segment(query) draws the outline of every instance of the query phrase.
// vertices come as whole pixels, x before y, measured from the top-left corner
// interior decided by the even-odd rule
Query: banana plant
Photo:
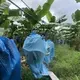
[[[13,37],[15,34],[20,35],[23,40],[22,41],[24,40],[27,35],[29,35],[32,30],[36,24],[41,24],[38,22],[42,20],[40,19],[45,16],[49,11],[50,7],[52,4],[54,0],[47,0],[47,2],[42,6],[41,6],[40,10],[38,7],[37,10],[33,10],[32,8],[25,7],[27,8],[21,8],[14,3],[10,0],[8,1],[10,1],[20,9],[14,10],[9,10],[9,14],[7,19],[6,17],[6,23],[3,24],[4,27],[5,25],[6,30],[8,27],[8,31],[9,35],[7,35],[11,38],[13,38]],[[20,23],[20,25],[16,25],[14,24],[15,20],[17,23]],[[20,11],[24,13],[25,14],[20,15],[19,13]],[[21,20],[19,17],[19,15],[22,19],[23,17],[21,16],[25,16],[24,19]],[[11,23],[12,21],[12,25]]]
[[[25,9],[22,9],[13,2],[11,0],[8,1],[12,2],[16,6],[21,10],[24,12],[24,16],[29,20],[29,22],[31,22],[32,25],[34,25],[40,22],[39,21],[41,20],[42,17],[44,17],[48,12],[54,0],[47,0],[47,2],[40,9],[38,7],[37,10],[35,11],[32,8],[29,8],[27,7]],[[38,10],[39,9],[39,10]]]
[[[41,8],[40,5],[37,9],[36,13],[39,17],[40,19],[46,15],[49,11],[52,4],[54,0],[47,0],[47,1]],[[39,10],[38,11],[38,9],[39,9]]]
[[[70,44],[70,47],[74,47],[76,49],[74,50],[80,51],[80,17],[79,13],[80,15],[80,10],[77,10],[77,12],[76,10],[74,14],[72,14],[72,18],[74,22],[70,27],[69,31],[68,35],[69,33],[68,40]]]
[[[24,21],[20,21],[22,25],[24,25],[25,28],[29,29],[30,28],[32,31],[33,27],[35,24],[39,23],[39,21],[41,20],[42,17],[44,17],[49,12],[49,10],[54,0],[47,0],[47,2],[43,6],[40,6],[37,8],[37,10],[34,11],[32,8],[27,7],[23,9],[23,8],[21,9],[21,8],[19,8],[19,6],[18,6],[15,3],[10,0],[9,1],[12,2],[16,6],[22,11],[24,12],[25,20]],[[27,26],[27,22],[28,24],[31,24]],[[42,7],[40,8],[40,7]],[[13,12],[14,13],[14,11]],[[23,1],[23,0],[22,0]],[[18,10],[17,10],[18,11]],[[32,26],[32,27],[31,26]],[[28,28],[29,27],[29,28]],[[30,28],[31,27],[31,28]]]

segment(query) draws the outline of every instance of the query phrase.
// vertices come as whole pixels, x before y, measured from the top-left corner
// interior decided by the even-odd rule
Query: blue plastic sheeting
[[[30,51],[28,52],[34,51],[38,51],[44,54],[46,53],[45,42],[40,35],[39,35],[35,33],[31,33],[30,36],[28,36],[24,42],[23,49],[26,51]]]
[[[24,53],[25,54],[27,58],[27,62],[35,78],[41,78],[42,76],[49,75],[48,73],[48,69],[44,63],[44,59],[46,55],[47,51],[47,46],[46,48],[47,45],[45,39],[41,39],[43,38],[38,34],[34,33],[32,33],[25,39],[23,47]]]
[[[21,70],[20,72],[21,68],[20,59],[20,55],[14,42],[12,39],[9,39],[4,37],[0,37],[0,80],[21,80]]]
[[[44,60],[45,63],[48,64],[50,63],[54,56],[54,44],[51,40],[47,40],[46,42],[46,46],[47,52],[45,57]]]
[[[48,72],[48,70],[46,66],[41,62],[42,63],[38,62],[37,63],[31,64],[29,64],[29,66],[35,78],[41,78],[43,76],[49,75]]]
[[[44,75],[42,74],[47,75],[48,75],[48,70],[44,64],[43,65],[44,57],[46,52],[46,48],[45,47],[46,43],[45,40],[43,40],[41,36],[35,33],[32,33],[25,39],[23,47],[24,53],[25,54],[27,58],[27,62],[35,78],[40,78]]]

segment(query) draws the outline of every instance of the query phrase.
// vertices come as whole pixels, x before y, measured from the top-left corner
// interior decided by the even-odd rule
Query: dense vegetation
[[[60,45],[56,47],[56,55],[54,56],[56,56],[55,60],[53,60],[50,66],[52,71],[61,79],[59,80],[80,80],[80,67],[79,69],[80,63],[79,59],[80,57],[80,52],[74,51],[73,49],[66,45]]]
[[[79,68],[80,64],[80,60],[79,62],[80,58],[80,53],[74,50],[67,45],[58,45],[57,47],[56,45],[55,51],[56,55],[55,53],[55,57],[51,63],[49,67],[51,71],[52,71],[57,75],[60,80],[80,80],[80,66]],[[31,73],[31,72],[28,67],[26,68],[24,68],[22,72],[24,73],[22,73],[23,79],[24,80],[33,80],[34,79],[32,74]],[[41,79],[41,80],[45,80],[43,79],[45,78]]]

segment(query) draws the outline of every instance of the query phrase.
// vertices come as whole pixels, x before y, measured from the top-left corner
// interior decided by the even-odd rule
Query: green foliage
[[[0,0],[0,4],[6,1],[7,0]]]
[[[6,2],[2,3],[0,5],[0,26],[1,28],[3,24],[8,22],[5,20],[7,20],[8,10],[10,4]],[[6,27],[5,25],[4,27]]]
[[[9,16],[21,16],[20,11],[19,9],[11,9],[13,10],[9,10]],[[15,14],[14,15],[14,13],[15,13]]]
[[[52,4],[54,0],[48,0],[48,3],[51,5]]]
[[[24,14],[29,21],[34,25],[40,21],[42,17],[44,17],[48,12],[48,15],[50,15],[49,10],[51,6],[51,4],[52,4],[54,0],[49,0],[41,7],[39,4],[39,8],[38,6],[37,10],[34,11],[31,7],[31,9],[26,8],[25,10],[24,8],[25,13],[26,14]],[[28,14],[27,15],[27,13],[28,13]]]
[[[46,16],[46,14],[49,10],[50,9],[50,5],[47,3],[46,3],[43,5],[43,9],[39,12],[38,16],[39,14],[40,18],[44,16],[45,14]]]
[[[6,19],[2,25],[0,26],[3,27],[5,29],[7,29],[9,27],[10,21]]]
[[[55,23],[56,17],[54,16],[52,16],[50,22]]]
[[[47,15],[46,15],[49,22],[51,21],[52,15],[50,11],[48,11]]]
[[[37,13],[38,15],[41,10],[41,6],[39,5],[37,9],[35,11],[36,15]]]
[[[80,76],[79,78],[80,74],[79,76],[80,72],[80,66],[79,68],[80,64],[80,60],[79,62],[80,55],[79,52],[72,50],[74,49],[69,48],[69,46],[65,45],[61,45],[63,46],[57,46],[55,52],[55,59],[52,61],[50,66],[52,71],[57,75],[60,80],[75,80],[79,79],[80,80]]]
[[[72,47],[76,48],[74,49],[80,51],[80,10],[77,10],[73,15],[72,13],[72,18],[74,22],[75,23],[70,26],[68,39],[71,47]]]
[[[52,16],[51,12],[49,10],[47,14],[46,14],[48,21],[54,23],[56,18],[54,17],[56,16]]]
[[[3,15],[8,15],[8,9],[10,4],[6,2],[2,3],[0,5],[0,14]]]
[[[0,28],[0,36],[2,36],[4,32],[4,29],[2,28]]]
[[[29,68],[22,67],[22,80],[34,80],[34,78]]]
[[[57,21],[57,23],[61,23],[66,21],[67,20],[66,15],[64,15],[60,17]]]
[[[25,11],[24,15],[29,21],[29,23],[30,21],[32,25],[36,25],[34,24],[38,23],[39,19],[40,20],[38,16],[37,16],[35,12],[31,7],[31,9],[27,9],[27,8],[23,10]],[[28,14],[27,15],[27,13],[28,13]]]
[[[80,2],[80,0],[76,0],[76,2]]]
[[[41,18],[43,17],[48,13],[51,6],[54,0],[48,0],[42,7],[42,8],[38,13],[37,15]],[[39,9],[40,9],[40,8],[39,7]]]
[[[67,26],[65,30],[62,30],[66,32],[63,33],[65,37],[65,41],[71,46],[69,47],[73,47],[75,50],[80,51],[80,22],[76,22],[78,23],[72,24],[69,26]],[[62,32],[62,31],[61,30],[61,32]]]
[[[4,15],[9,15],[9,9],[7,7],[4,11]]]
[[[67,25],[65,30],[60,31],[60,32],[64,31],[66,32],[64,32],[65,40],[70,46],[71,48],[72,46],[75,50],[80,51],[80,10],[77,10],[73,15],[72,13],[72,18],[74,22],[73,24]],[[64,15],[62,18],[65,17]]]
[[[74,22],[79,21],[80,21],[80,10],[77,10],[73,15],[72,13],[72,18]]]

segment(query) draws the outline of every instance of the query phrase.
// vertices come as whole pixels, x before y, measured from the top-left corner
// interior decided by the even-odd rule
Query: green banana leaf
[[[76,0],[77,3],[80,2],[80,0]]]

